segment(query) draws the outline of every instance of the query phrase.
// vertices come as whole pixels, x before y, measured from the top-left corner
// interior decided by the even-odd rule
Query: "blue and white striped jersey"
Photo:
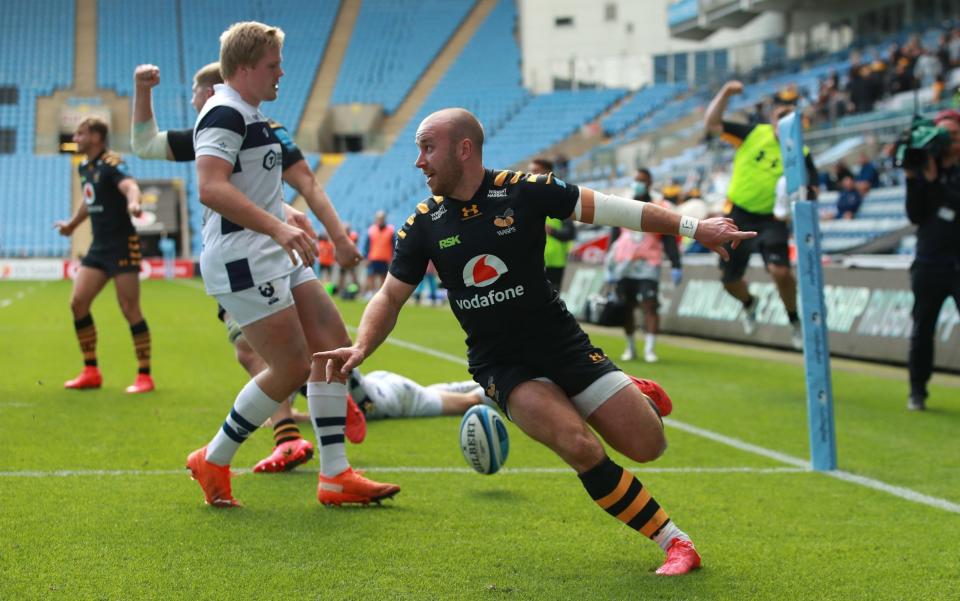
[[[279,219],[283,220],[282,167],[281,143],[260,109],[245,102],[236,91],[226,84],[219,84],[199,115],[194,131],[195,156],[214,156],[235,165],[229,181],[254,203]],[[201,270],[207,293],[212,295],[241,291],[291,273],[295,268],[285,250],[268,236],[242,227],[210,209],[205,207],[203,219],[203,248],[200,261]]]

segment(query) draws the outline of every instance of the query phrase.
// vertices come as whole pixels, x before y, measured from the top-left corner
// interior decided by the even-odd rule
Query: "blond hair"
[[[211,87],[216,84],[222,84],[224,81],[221,71],[219,62],[213,62],[206,65],[197,71],[194,77],[194,84],[199,87]]]
[[[249,21],[232,24],[220,37],[221,46],[220,53],[220,71],[225,80],[232,77],[240,66],[252,67],[263,57],[268,48],[282,49],[285,34],[279,27],[272,27],[256,21]]]

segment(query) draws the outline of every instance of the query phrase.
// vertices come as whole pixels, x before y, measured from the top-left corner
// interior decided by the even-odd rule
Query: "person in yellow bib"
[[[777,182],[784,173],[776,125],[780,118],[794,110],[794,105],[778,101],[771,110],[769,122],[749,125],[723,120],[729,98],[743,92],[743,83],[729,80],[712,100],[705,114],[704,123],[708,133],[718,135],[736,149],[724,213],[735,222],[740,229],[758,231],[756,237],[730,249],[730,260],[721,264],[723,284],[727,292],[744,304],[741,319],[746,335],[752,335],[756,328],[757,301],[750,293],[744,276],[751,254],[757,250],[761,253],[766,269],[776,284],[792,327],[791,342],[795,349],[802,349],[802,338],[797,307],[796,280],[791,270],[788,252],[789,229],[786,222],[778,219],[774,215]],[[808,152],[804,149],[811,183],[817,181],[816,169]],[[815,198],[815,189],[811,189],[808,198]]]
[[[570,248],[575,237],[575,227],[572,219],[547,218],[545,225],[546,241],[544,253],[545,271],[547,278],[558,292],[560,291]],[[553,162],[545,158],[538,157],[531,160],[527,168],[529,173],[539,175],[545,175],[554,171],[554,166]]]

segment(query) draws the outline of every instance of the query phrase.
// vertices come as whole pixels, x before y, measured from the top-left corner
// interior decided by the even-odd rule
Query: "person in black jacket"
[[[950,133],[951,145],[939,159],[928,155],[926,166],[921,170],[905,170],[907,181],[906,211],[910,221],[918,226],[916,256],[911,268],[911,284],[915,300],[912,313],[913,321],[908,362],[910,379],[909,410],[922,410],[926,409],[927,383],[933,370],[935,326],[946,298],[951,295],[960,309],[960,111],[946,110],[936,115],[936,124]]]

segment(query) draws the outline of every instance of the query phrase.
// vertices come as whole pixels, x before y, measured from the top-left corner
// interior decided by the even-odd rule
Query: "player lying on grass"
[[[664,453],[666,441],[656,405],[587,337],[547,279],[544,270],[545,219],[573,217],[578,221],[695,238],[706,247],[728,258],[724,244],[736,245],[755,234],[739,231],[730,219],[715,218],[699,221],[658,206],[570,185],[552,176],[484,169],[482,156],[483,130],[476,118],[465,109],[444,109],[425,118],[415,134],[419,153],[415,164],[423,173],[432,196],[417,205],[399,233],[395,257],[384,285],[365,308],[354,346],[315,354],[316,359],[327,360],[326,379],[343,381],[383,342],[395,325],[400,311],[423,276],[431,260],[448,291],[451,308],[466,333],[468,368],[475,381],[526,434],[550,448],[575,470],[588,494],[605,511],[657,543],[667,555],[657,574],[680,575],[699,567],[701,559],[688,535],[678,527],[634,475],[610,459],[594,431],[615,450],[638,462],[652,461]]]
[[[134,108],[131,146],[135,153],[142,158],[186,162],[195,160],[193,129],[159,131],[152,105],[152,89],[160,84],[160,69],[154,65],[144,64],[135,68]],[[319,185],[302,154],[282,124],[270,121],[269,126],[280,142],[282,178],[299,192],[326,229],[333,232],[330,236],[340,267],[352,267],[361,261],[361,256],[354,243],[349,239],[329,198]],[[290,398],[279,406],[271,418],[275,445],[271,455],[256,464],[254,472],[288,471],[310,460],[314,453],[314,446],[302,437],[291,412]],[[227,327],[229,340],[235,349],[237,359],[251,377],[265,370],[266,364],[245,339],[236,320],[218,304],[218,317]],[[223,84],[219,61],[203,66],[194,76],[192,104],[198,114],[214,92],[214,85]],[[348,400],[346,435],[351,442],[358,443],[363,440],[365,429],[362,413]],[[291,225],[313,231],[309,221],[300,211],[284,205],[286,220]],[[299,275],[303,282],[310,281],[314,271],[305,265]]]
[[[368,420],[391,418],[402,418],[462,415],[471,407],[481,403],[497,409],[497,404],[485,394],[483,388],[473,380],[433,384],[424,386],[396,373],[380,370],[364,374],[358,369],[353,369],[348,382],[349,394],[363,412]],[[672,409],[672,402],[663,388],[654,381],[628,376],[640,390],[655,402],[662,416],[668,415]],[[295,411],[295,419],[308,420],[309,416]]]

